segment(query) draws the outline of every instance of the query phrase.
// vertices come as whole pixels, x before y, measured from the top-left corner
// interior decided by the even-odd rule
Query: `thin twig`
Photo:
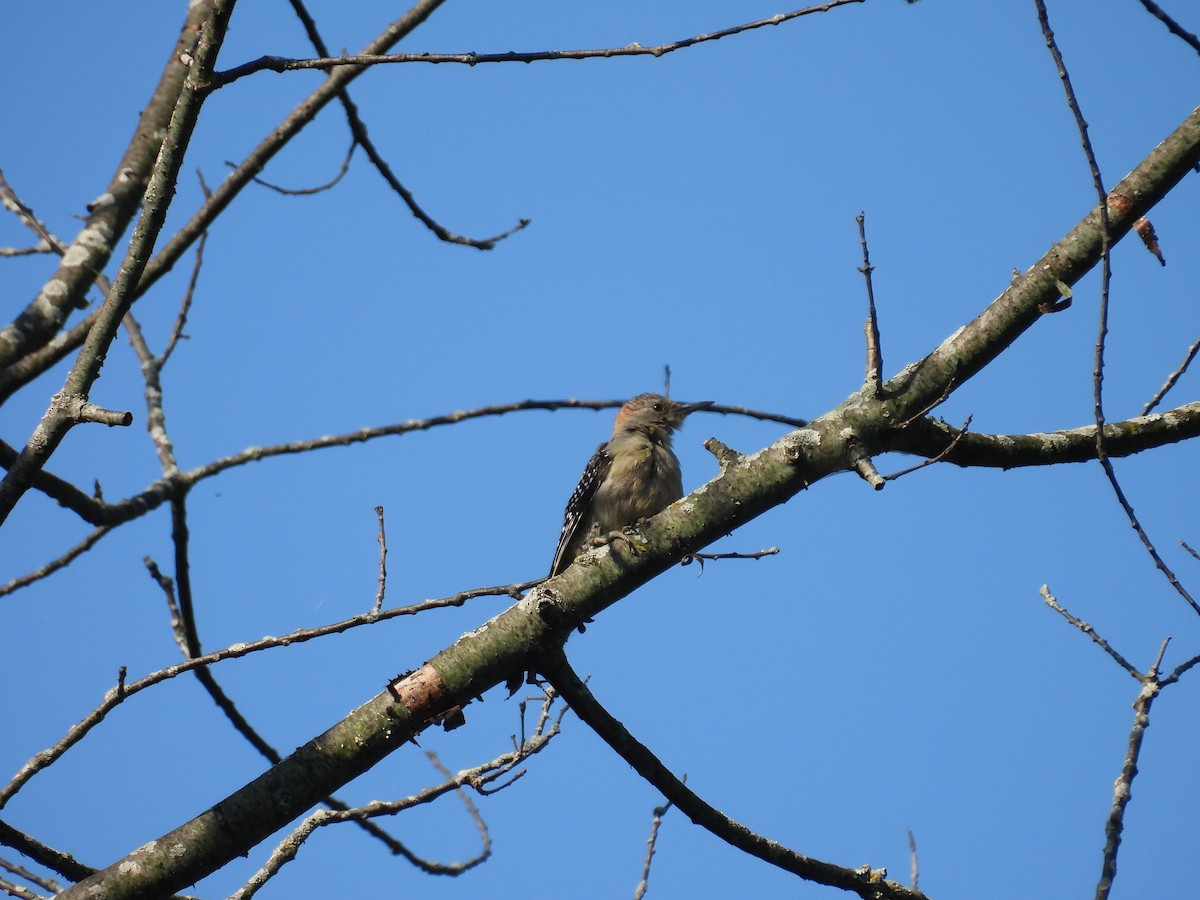
[[[1133,666],[1086,622],[1076,617],[1066,610],[1049,591],[1048,585],[1043,585],[1040,591],[1046,605],[1060,614],[1071,624],[1087,635],[1099,646],[1119,665],[1135,678],[1141,680],[1142,674]]]
[[[348,66],[364,66],[401,63],[460,64],[471,66],[486,63],[528,63],[554,60],[648,56],[658,57],[702,43],[713,41],[766,26],[778,25],[796,18],[833,9],[866,0],[831,0],[825,3],[652,47],[645,47],[635,42],[620,48],[586,49],[496,53],[473,53],[358,54],[353,56],[327,57],[311,59],[292,59],[276,56],[266,56],[215,74],[210,85],[215,89],[223,87],[238,79],[263,71],[283,72],[306,69],[328,70]]]
[[[13,579],[0,587],[0,596],[4,596],[47,577],[70,564],[73,560],[92,548],[101,538],[118,526],[114,524],[99,527],[92,531],[82,540],[60,556],[35,570],[25,575]]]
[[[117,524],[137,518],[190,489],[198,482],[232,468],[275,456],[302,453],[335,446],[347,446],[380,438],[457,424],[469,420],[528,410],[589,409],[598,410],[620,407],[624,400],[590,401],[570,399],[566,400],[531,400],[488,406],[386,426],[360,429],[344,434],[263,447],[252,447],[180,474],[154,482],[144,492],[111,504],[103,502],[67,482],[44,471],[35,478],[34,487],[91,524]],[[733,406],[714,406],[704,411],[778,422],[793,427],[804,427],[805,420]],[[18,454],[0,440],[0,465],[8,465]]]
[[[1200,53],[1200,39],[1195,35],[1185,30],[1152,0],[1140,0],[1144,8],[1165,24],[1169,31],[1189,44],[1196,52]]]
[[[1179,379],[1186,371],[1188,367],[1200,350],[1200,338],[1189,347],[1182,363],[1170,374],[1165,382],[1147,404],[1143,407],[1142,416],[1148,415],[1159,403],[1168,392],[1172,389]]]
[[[0,867],[16,876],[29,882],[44,890],[54,893],[61,891],[61,887],[54,879],[44,877],[32,872],[21,866],[0,858]]]
[[[663,818],[673,805],[670,801],[664,804],[654,808],[650,834],[647,840],[647,850],[644,858],[641,878],[634,892],[634,900],[643,900],[648,889],[648,879],[650,874],[652,860],[655,853],[658,834]],[[686,774],[680,778],[682,783],[686,783]]]
[[[908,843],[911,863],[910,872],[911,886],[914,890],[918,889],[919,871],[918,854],[914,835],[911,827],[907,832]]]
[[[862,251],[863,265],[857,270],[864,275],[868,302],[868,315],[865,326],[867,360],[865,383],[866,392],[869,397],[877,397],[882,379],[882,361],[880,335],[873,292],[872,274],[874,269],[869,260],[869,250],[865,230],[865,212],[860,212],[856,217]]]
[[[165,365],[180,339],[187,337],[183,332],[194,296],[203,262],[203,256],[209,233],[205,230],[200,233],[196,246],[195,256],[191,274],[165,348],[156,360],[157,366],[160,371]],[[208,187],[201,172],[197,170],[197,175],[202,192],[206,199],[211,197],[211,191]]]
[[[758,559],[779,554],[781,549],[777,546],[753,552],[698,553],[690,554],[681,561],[681,565],[689,565],[692,560],[707,561],[730,559]]]
[[[163,593],[170,615],[170,622],[176,643],[186,659],[191,657],[188,648],[188,637],[187,632],[183,625],[183,618],[176,600],[174,582],[170,577],[161,572],[157,564],[150,556],[146,556],[143,561],[151,577],[159,586]]]
[[[375,510],[379,527],[377,538],[380,548],[380,552],[378,568],[378,588],[373,611],[378,613],[382,607],[385,594],[387,577],[386,560],[388,551],[386,538],[384,516],[384,509],[383,505],[376,505]]]
[[[348,171],[354,152],[358,146],[358,141],[353,139],[336,175],[329,181],[316,187],[300,188],[287,188],[271,183],[260,177],[256,176],[251,179],[253,183],[285,196],[311,196],[331,189],[339,183]],[[235,170],[239,164],[226,160],[225,165]]]
[[[1162,687],[1176,682],[1188,671],[1200,663],[1200,655],[1196,655],[1190,659],[1180,664],[1169,675],[1159,680]]]
[[[0,877],[0,893],[23,900],[47,900],[46,895],[40,894],[6,879]]]
[[[455,792],[469,814],[479,833],[481,842],[481,851],[470,861],[461,865],[461,869],[449,874],[456,874],[482,862],[490,856],[492,844],[489,829],[478,808],[467,793],[460,787]],[[451,773],[441,762],[434,750],[426,750],[426,756],[434,767],[448,780],[454,777]],[[535,736],[540,737],[542,732],[538,731]],[[493,773],[487,772],[488,777]]]
[[[37,862],[41,865],[73,881],[80,881],[94,873],[96,869],[81,863],[69,854],[53,848],[18,830],[5,822],[0,821],[0,843],[13,848],[24,856]]]
[[[937,463],[949,455],[966,435],[974,414],[969,414],[963,424],[946,447],[936,455],[924,460],[920,463],[883,477],[885,481],[892,481],[926,467]]]
[[[45,241],[39,241],[38,244],[28,247],[0,247],[0,257],[10,257],[12,258],[33,255],[39,255],[53,253],[54,249]]]
[[[51,232],[26,203],[21,200],[6,179],[2,170],[0,170],[0,203],[15,214],[25,226],[34,232],[40,239],[39,246],[46,245],[47,250],[51,250],[61,256],[66,250],[65,244]]]

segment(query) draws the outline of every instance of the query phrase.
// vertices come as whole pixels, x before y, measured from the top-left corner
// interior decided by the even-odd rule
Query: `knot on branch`
[[[742,458],[742,454],[729,447],[719,440],[714,437],[705,441],[703,445],[716,459],[722,472],[723,472],[733,463]]]
[[[848,457],[851,467],[875,490],[880,490],[886,485],[886,479],[878,472],[867,450],[855,435],[852,433],[847,436],[847,449]]]

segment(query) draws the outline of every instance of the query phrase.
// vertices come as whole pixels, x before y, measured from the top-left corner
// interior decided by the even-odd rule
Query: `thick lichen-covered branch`
[[[105,191],[89,204],[85,225],[66,249],[53,276],[44,284],[35,298],[15,320],[0,330],[0,370],[7,367],[35,348],[42,346],[58,332],[70,311],[83,306],[85,294],[98,274],[109,261],[115,246],[137,213],[179,95],[189,71],[189,62],[201,25],[211,16],[213,0],[201,0],[190,4],[185,22],[150,101],[140,118],[132,139]]]

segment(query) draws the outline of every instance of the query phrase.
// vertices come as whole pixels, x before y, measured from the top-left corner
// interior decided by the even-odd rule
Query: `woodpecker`
[[[577,556],[597,539],[655,514],[683,496],[680,464],[671,447],[672,433],[679,429],[689,413],[712,406],[714,402],[679,403],[656,393],[643,393],[626,402],[617,413],[611,438],[599,447],[588,463],[566,507],[562,530],[550,572],[551,577],[558,575],[574,562]]]

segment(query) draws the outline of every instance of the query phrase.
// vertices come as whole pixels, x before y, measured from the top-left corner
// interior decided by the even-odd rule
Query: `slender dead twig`
[[[13,579],[0,587],[0,597],[4,596],[45,578],[65,567],[96,544],[109,532],[118,526],[114,524],[101,526],[93,530],[83,539],[57,558],[22,576]]]
[[[0,820],[0,843],[17,850],[24,856],[37,862],[48,869],[74,881],[79,881],[91,875],[97,870],[80,862],[69,854],[48,846]]]
[[[1102,649],[1120,666],[1131,675],[1136,678],[1140,677],[1138,670],[1130,663],[1104,639],[1100,636],[1090,624],[1074,616],[1064,608],[1050,592],[1047,584],[1043,585],[1040,592],[1046,605],[1057,612],[1072,625],[1085,634]]]
[[[701,562],[708,561],[731,559],[760,559],[780,553],[780,548],[776,546],[752,552],[697,553],[691,554],[681,561],[681,565],[689,565],[693,559]]]
[[[1171,33],[1183,40],[1200,54],[1200,38],[1184,29],[1160,7],[1152,0],[1140,0],[1144,8],[1163,23]]]
[[[351,144],[335,176],[327,182],[313,187],[301,188],[287,188],[270,182],[258,176],[254,176],[251,181],[258,185],[285,196],[310,196],[330,190],[338,184],[348,171],[355,150],[359,147],[356,138]],[[226,159],[225,166],[236,169],[238,164]]]
[[[1143,408],[1142,415],[1147,415],[1160,403],[1163,398],[1174,386],[1187,369],[1200,350],[1200,338],[1189,347],[1182,363],[1170,374],[1165,382]]]
[[[920,463],[894,473],[884,476],[884,480],[889,481],[894,480],[941,461],[951,454],[959,443],[967,435],[973,416],[969,415],[957,431],[949,443],[942,451]]]
[[[914,835],[912,830],[908,828],[907,833],[911,864],[910,871],[911,886],[914,890],[918,889],[919,873],[918,854]]]
[[[661,57],[673,52],[767,26],[772,26],[815,13],[821,13],[866,0],[832,0],[824,3],[656,46],[646,47],[636,42],[617,48],[491,53],[442,53],[382,54],[364,53],[351,56],[294,59],[276,56],[266,56],[214,74],[210,84],[213,89],[224,87],[236,80],[262,71],[283,72],[307,69],[335,70],[345,66],[361,67],[385,64],[404,64],[411,63],[476,65],[490,63],[528,63],[569,59],[573,60],[638,56]]]
[[[868,246],[865,229],[865,213],[861,212],[856,216],[862,252],[863,264],[858,270],[864,276],[868,303],[868,315],[865,326],[866,346],[867,358],[865,384],[870,397],[877,396],[882,380],[882,360],[880,338],[873,288],[872,274],[875,268],[870,264]]]
[[[380,438],[457,424],[469,420],[535,409],[551,411],[570,408],[599,410],[618,407],[625,401],[619,400],[592,401],[570,399],[566,400],[530,400],[488,406],[385,426],[360,429],[343,434],[262,447],[252,447],[193,469],[156,481],[141,493],[114,503],[106,503],[46,471],[39,472],[34,479],[33,487],[92,524],[118,524],[141,516],[194,487],[196,483],[231,468],[277,456],[296,454],[336,446],[347,446]],[[805,420],[734,406],[718,405],[704,411],[778,422],[793,427],[803,427]],[[7,466],[17,459],[16,451],[0,440],[0,466]]]
[[[384,509],[383,505],[376,505],[375,510],[379,527],[377,539],[380,546],[378,586],[373,612],[378,612],[382,607],[385,594],[387,577],[386,560],[388,551],[386,538],[384,516]]]
[[[0,169],[0,203],[16,215],[23,225],[34,232],[40,239],[38,247],[45,245],[46,250],[54,252],[61,256],[65,251],[65,244],[46,227],[33,211],[16,193]],[[27,251],[31,252],[47,252],[45,251]]]
[[[193,266],[180,306],[165,347],[156,360],[158,371],[162,370],[180,340],[187,336],[182,332],[186,324],[203,264],[203,256],[209,233],[205,230],[201,232],[197,241]],[[197,174],[203,195],[207,198],[212,195],[202,175],[197,169]]]
[[[0,858],[0,867],[19,878],[29,882],[42,890],[48,891],[52,894],[57,893],[62,889],[55,879],[43,877],[19,865]]]
[[[647,840],[647,850],[644,858],[641,878],[634,892],[634,900],[643,900],[648,888],[648,881],[650,873],[652,860],[656,850],[657,839],[663,818],[673,805],[670,801],[664,804],[654,808],[650,834]],[[680,781],[686,784],[686,775],[682,775]]]

